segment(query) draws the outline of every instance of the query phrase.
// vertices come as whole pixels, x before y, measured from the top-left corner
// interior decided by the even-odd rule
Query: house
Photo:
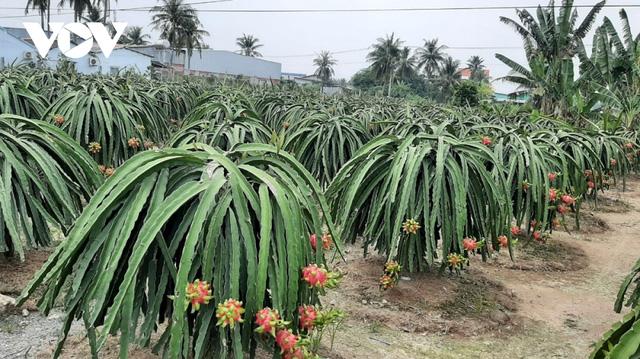
[[[125,70],[145,73],[151,66],[152,56],[118,45],[107,59],[98,47],[94,46],[88,56],[77,59],[68,59],[74,64],[77,71],[83,74],[116,74]],[[6,66],[37,62],[50,67],[56,67],[59,61],[63,56],[56,43],[44,59],[39,57],[38,53],[26,29],[22,28],[0,27],[0,68]]]
[[[129,48],[152,56],[152,64],[160,73],[168,75],[178,73],[206,77],[231,78],[245,77],[253,84],[279,82],[282,76],[280,63],[266,60],[260,58],[244,56],[230,51],[209,49],[194,49],[192,54],[188,57],[185,49],[180,50],[179,52],[161,45],[144,45],[142,46],[133,46]]]
[[[0,27],[0,44],[3,44],[0,48],[0,69],[4,68],[5,66],[16,65],[27,63],[33,63],[37,55],[37,52],[32,44],[16,36],[9,31],[11,29]]]
[[[529,101],[530,97],[528,93],[520,91],[521,92],[509,93],[510,94],[504,93],[494,92],[493,98],[495,102],[503,103],[504,102],[520,104],[523,104]]]

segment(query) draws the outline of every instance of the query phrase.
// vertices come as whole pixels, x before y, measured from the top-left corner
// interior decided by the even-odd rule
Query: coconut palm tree
[[[160,30],[160,38],[168,41],[171,47],[178,51],[182,44],[185,31],[187,28],[192,29],[201,25],[197,15],[197,10],[180,0],[162,0],[162,5],[153,7],[150,12],[154,13],[151,24],[154,26],[154,29]]]
[[[81,18],[84,23],[91,22],[103,22],[104,18],[103,19],[103,14],[101,10],[98,6],[92,6],[88,8],[87,13],[86,15],[81,16]]]
[[[25,9],[25,16],[29,11],[30,9],[35,10],[37,9],[40,14],[41,20],[41,26],[44,30],[45,26],[45,14],[47,14],[47,25],[50,15],[48,11],[49,5],[49,0],[28,0]]]
[[[399,80],[404,81],[408,80],[412,78],[416,75],[416,70],[415,59],[412,55],[409,47],[403,47],[400,51],[397,63],[396,76]]]
[[[444,53],[445,45],[438,45],[438,39],[424,40],[424,46],[416,50],[417,63],[419,68],[423,68],[428,78],[432,78],[437,75],[441,64],[444,61],[446,54]]]
[[[319,55],[313,60],[313,63],[316,68],[314,75],[321,79],[323,87],[329,82],[335,73],[333,66],[338,62],[334,59],[329,51],[321,51]]]
[[[460,65],[460,61],[453,59],[450,55],[443,60],[437,80],[440,86],[443,99],[448,98],[453,92],[455,85],[459,83],[461,79],[461,75],[459,67]]]
[[[393,32],[390,36],[388,35],[384,38],[378,38],[377,43],[372,46],[373,48],[371,52],[367,55],[367,59],[371,64],[371,68],[378,79],[387,84],[388,88],[388,97],[390,94],[394,75],[397,69],[398,61],[401,52],[400,47],[403,41],[395,37]]]
[[[243,36],[236,39],[236,43],[240,48],[239,53],[245,56],[254,57],[262,57],[261,53],[256,50],[264,45],[259,44],[259,39],[251,35],[243,34]]]
[[[132,26],[127,29],[122,38],[121,43],[129,45],[145,45],[149,43],[148,38],[149,40],[149,35],[142,32],[143,31],[142,27],[136,26]]]
[[[193,22],[184,26],[181,32],[181,47],[186,50],[187,60],[187,69],[191,68],[190,67],[190,60],[194,49],[198,49],[200,52],[204,45],[204,36],[208,36],[209,34],[207,31],[200,29],[197,23]]]
[[[65,6],[67,4],[73,9],[74,13],[74,21],[77,22],[81,20],[82,16],[85,12],[90,10],[93,6],[92,1],[90,0],[61,0],[58,6],[61,7]]]
[[[576,85],[574,81],[574,67],[573,58],[579,51],[580,44],[591,28],[598,14],[606,2],[602,1],[594,5],[580,24],[576,26],[578,15],[577,10],[573,8],[573,0],[563,0],[558,13],[552,0],[547,7],[538,6],[535,17],[525,9],[516,11],[521,22],[501,16],[500,20],[511,27],[522,37],[525,53],[529,68],[518,63],[501,54],[496,54],[497,58],[511,68],[511,73],[502,79],[519,84],[522,90],[529,92],[532,96],[534,104],[546,113],[562,114],[566,112],[569,106],[568,102],[576,91]]]
[[[473,55],[467,62],[467,68],[471,71],[470,79],[479,82],[483,82],[488,80],[488,76],[486,75],[485,70],[486,66],[484,64],[484,59],[478,56]]]

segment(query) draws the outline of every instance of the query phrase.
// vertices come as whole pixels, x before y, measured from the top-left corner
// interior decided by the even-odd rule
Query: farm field
[[[380,292],[376,284],[384,257],[363,258],[360,245],[347,246],[347,262],[335,264],[345,271],[348,281],[325,299],[325,303],[345,310],[349,315],[331,350],[326,340],[322,350],[323,356],[334,358],[395,358],[420,357],[461,358],[471,356],[482,358],[508,357],[545,358],[574,358],[587,356],[591,345],[618,317],[610,308],[618,290],[618,284],[636,259],[636,254],[625,250],[634,243],[640,204],[640,177],[629,180],[627,192],[613,191],[604,199],[600,209],[593,211],[593,220],[582,231],[556,232],[552,241],[543,245],[533,244],[517,253],[515,263],[502,256],[485,264],[476,259],[463,277],[430,273],[408,275],[409,280],[386,292]],[[0,332],[0,352],[30,353],[27,357],[48,358],[56,340],[62,317],[58,312],[45,321],[32,303],[25,306],[32,312],[24,318],[19,310],[3,314]],[[30,254],[31,260],[22,264],[6,261],[0,262],[0,293],[16,295],[46,258],[47,250]],[[83,358],[91,354],[78,323],[65,349],[64,358]],[[117,341],[110,341],[104,351],[103,358],[118,358]],[[131,350],[131,358],[158,358],[155,354],[140,348]],[[611,257],[619,258],[615,263]]]
[[[59,44],[48,54],[25,51],[40,41],[29,29],[0,27],[0,37],[19,49],[20,61],[7,63],[0,55],[0,358],[342,359],[361,358],[547,358],[640,359],[640,252],[637,245],[640,217],[640,35],[633,33],[629,14],[622,6],[602,1],[589,6],[568,0],[514,10],[517,17],[498,19],[514,31],[522,46],[499,46],[495,49],[523,52],[521,57],[492,54],[507,71],[493,80],[483,58],[471,55],[465,66],[446,52],[488,49],[492,46],[446,46],[433,37],[420,46],[408,45],[393,31],[365,48],[315,53],[313,76],[283,72],[279,63],[261,60],[261,40],[249,33],[236,38],[237,53],[211,48],[195,7],[224,1],[159,0],[157,5],[118,10],[143,13],[163,43],[150,44],[144,28],[111,21],[110,0],[60,2],[58,9],[70,5],[76,25],[53,24]],[[343,9],[208,9],[229,14],[357,14],[513,10],[508,5],[452,8]],[[366,50],[367,67],[352,74],[350,81],[335,78],[336,55],[353,54]],[[74,48],[85,47],[92,57],[74,61],[66,45],[78,28],[93,36]],[[24,15],[37,10],[43,33],[52,5],[42,0],[29,0]],[[100,39],[109,34],[123,41],[111,63]],[[497,80],[516,86],[508,95],[493,92]],[[197,66],[219,66],[229,60],[234,66],[209,72]],[[88,46],[95,39],[102,53]]]

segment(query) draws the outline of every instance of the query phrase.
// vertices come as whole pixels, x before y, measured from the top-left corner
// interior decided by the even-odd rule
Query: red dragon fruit
[[[490,146],[492,143],[492,141],[490,137],[488,136],[483,136],[481,141],[483,145],[488,146]]]
[[[520,227],[516,226],[512,226],[511,229],[511,231],[512,235],[516,236],[521,234],[521,230]]]
[[[289,330],[282,329],[277,332],[275,340],[277,345],[281,349],[281,353],[293,352],[299,339],[296,335],[295,335]]]
[[[300,329],[313,330],[315,323],[318,313],[314,306],[305,305],[298,308],[300,325]]]
[[[328,273],[326,269],[319,267],[315,264],[310,264],[302,270],[303,279],[312,287],[324,287],[328,279]]]
[[[468,251],[473,251],[477,249],[478,247],[478,245],[477,241],[471,238],[467,238],[463,239],[463,248]]]
[[[569,194],[565,194],[561,196],[561,198],[562,202],[567,205],[571,205],[575,203],[575,199],[570,195]]]
[[[500,246],[504,248],[506,248],[508,245],[508,237],[504,235],[502,235],[498,237],[498,241]]]
[[[273,310],[267,307],[267,308],[262,309],[256,313],[256,317],[255,322],[258,327],[255,331],[261,334],[267,333],[275,336],[276,331],[276,327],[281,319],[277,310]]]

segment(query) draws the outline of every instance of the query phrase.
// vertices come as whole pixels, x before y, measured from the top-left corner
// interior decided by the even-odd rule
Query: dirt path
[[[466,279],[434,274],[420,275],[418,281],[402,282],[390,292],[373,294],[374,300],[366,300],[376,290],[370,284],[361,284],[355,287],[349,285],[330,296],[330,302],[347,310],[351,318],[336,340],[334,351],[326,354],[332,357],[361,358],[586,358],[590,352],[590,345],[621,316],[613,312],[613,304],[621,281],[640,255],[640,250],[636,250],[640,225],[640,180],[634,179],[627,184],[627,192],[609,191],[596,212],[589,204],[583,210],[583,231],[555,232],[547,245],[518,248],[516,263],[511,263],[505,255],[485,263],[475,258],[471,258],[471,267],[462,277],[471,278],[471,285],[460,285]],[[380,274],[382,259],[359,260],[360,249],[354,246],[349,248],[355,255],[346,267],[355,273],[348,280],[372,281]],[[470,304],[459,292],[469,293],[475,285],[483,290],[474,300],[481,305]],[[438,302],[470,309],[454,315],[447,315],[446,306],[437,306]],[[422,311],[402,307],[403,301],[413,301]],[[496,285],[484,286],[477,284],[488,278]],[[361,277],[368,267],[371,272],[367,278]],[[429,284],[423,286],[414,284],[425,281]],[[416,326],[426,330],[414,330]]]
[[[397,287],[382,293],[376,285],[385,259],[375,256],[362,258],[362,248],[356,245],[346,247],[348,262],[337,264],[347,275],[340,288],[331,292],[323,301],[325,305],[338,307],[347,311],[348,319],[336,335],[333,350],[326,339],[323,357],[332,358],[546,358],[586,358],[592,344],[619,316],[611,310],[620,282],[640,255],[640,250],[634,250],[640,225],[640,178],[629,181],[627,192],[609,191],[598,212],[584,208],[582,232],[555,232],[547,244],[520,245],[516,253],[516,262],[511,262],[505,253],[484,264],[479,257],[471,259],[471,266],[460,276],[434,272],[406,275]],[[27,303],[31,313],[26,318],[18,311],[0,317],[0,358],[48,357],[60,325],[60,313],[54,313],[47,319],[35,311],[34,303]],[[30,261],[22,265],[0,262],[0,292],[15,296],[46,257],[47,252],[34,252]],[[63,358],[85,358],[89,352],[80,330],[66,344]],[[102,353],[104,358],[117,358],[117,339],[113,338]],[[132,358],[156,358],[145,350],[132,349]]]

